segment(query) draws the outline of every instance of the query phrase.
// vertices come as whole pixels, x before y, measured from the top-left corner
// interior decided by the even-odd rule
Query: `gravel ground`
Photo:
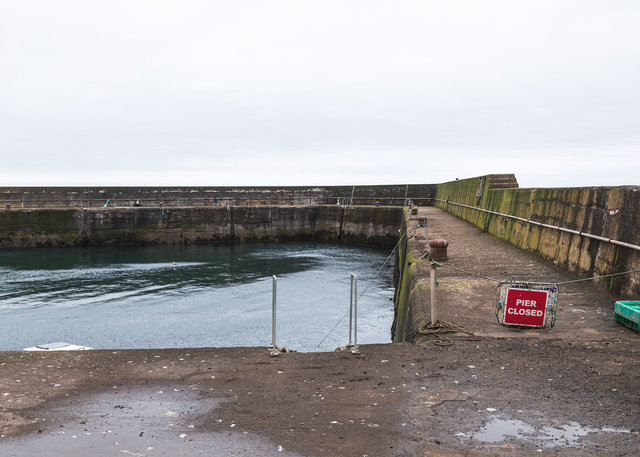
[[[465,327],[480,338],[455,339],[450,346],[439,346],[424,338],[420,344],[363,345],[359,356],[349,352],[285,353],[272,358],[266,348],[217,348],[58,352],[0,352],[0,456],[246,456],[486,456],[490,455],[633,456],[640,448],[640,335],[612,321],[613,298],[582,282],[561,288],[557,326],[546,330],[516,330],[498,325],[495,318],[496,283],[452,269],[440,268],[438,298],[443,319]],[[469,271],[478,268],[489,276],[518,276],[526,267],[527,277],[571,278],[550,263],[514,248],[434,208],[420,209],[429,218],[431,234],[449,238],[449,265]]]
[[[162,350],[90,351],[79,353],[0,353],[2,397],[0,450],[3,456],[44,455],[122,455],[302,455],[306,456],[497,455],[633,455],[640,446],[638,343],[629,341],[579,342],[517,338],[484,338],[480,341],[457,341],[450,346],[400,344],[363,346],[360,356],[349,353],[290,353],[271,358],[265,348]]]

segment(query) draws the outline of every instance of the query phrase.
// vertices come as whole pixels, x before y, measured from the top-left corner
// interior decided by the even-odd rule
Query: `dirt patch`
[[[174,455],[288,455],[322,456],[333,455],[503,455],[530,455],[538,450],[555,455],[631,455],[639,447],[639,369],[636,362],[640,349],[636,342],[578,342],[568,344],[559,340],[485,339],[478,342],[458,341],[447,347],[402,344],[363,346],[359,356],[348,353],[291,353],[272,358],[266,349],[208,349],[129,351],[44,354],[36,357],[19,353],[0,353],[0,361],[14,368],[30,367],[19,384],[3,370],[0,391],[9,395],[2,397],[1,418],[21,418],[23,427],[14,427],[4,420],[1,431],[3,455],[73,455],[91,451],[95,455],[113,455],[114,450],[154,456],[163,452]],[[497,420],[527,424],[527,433],[509,434],[496,441],[484,441],[480,432]],[[545,439],[545,432],[574,426],[588,432],[573,439]],[[45,370],[58,387],[35,383]],[[612,360],[616,370],[602,370]]]

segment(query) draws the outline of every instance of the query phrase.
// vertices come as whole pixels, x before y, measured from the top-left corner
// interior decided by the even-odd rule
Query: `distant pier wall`
[[[640,251],[608,242],[526,222],[533,221],[551,226],[564,228],[634,245],[640,245],[640,186],[608,187],[519,189],[514,178],[509,185],[508,175],[492,175],[448,182],[438,185],[435,205],[471,223],[494,236],[506,240],[523,249],[532,251],[583,277],[598,276],[640,269]],[[640,273],[596,280],[597,284],[613,293],[628,296],[640,296]],[[482,209],[521,218],[525,221],[477,210]]]
[[[390,185],[311,186],[257,187],[252,186],[240,187],[0,187],[0,208],[91,208],[98,208],[106,205],[114,207],[131,207],[138,201],[143,207],[194,206],[244,206],[267,205],[315,205],[340,203],[350,205],[367,205],[404,206],[407,199],[411,199],[419,205],[429,205],[435,195],[437,184],[400,184]]]
[[[312,240],[389,247],[396,245],[402,217],[402,207],[376,206],[315,205],[311,206],[241,206],[74,208],[0,209],[0,248],[57,247],[70,246],[117,245],[159,245],[170,244],[179,245],[266,241],[299,241]]]

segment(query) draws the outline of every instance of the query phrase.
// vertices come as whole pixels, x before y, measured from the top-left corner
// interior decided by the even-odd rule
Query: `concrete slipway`
[[[551,263],[510,246],[437,209],[425,208],[419,213],[428,217],[429,237],[444,237],[450,241],[448,266],[439,269],[437,296],[442,319],[466,328],[479,338],[456,339],[451,346],[440,346],[427,339],[418,344],[405,343],[362,347],[358,356],[343,352],[317,353],[289,353],[271,358],[266,348],[251,348],[94,351],[43,353],[0,352],[0,456],[197,456],[478,456],[495,455],[614,456],[637,455],[640,444],[640,335],[614,322],[613,309],[617,297],[607,296],[584,281],[560,287],[559,312],[553,330],[516,330],[499,326],[494,316],[498,284],[469,272],[493,278],[558,282],[573,279]],[[427,249],[423,234],[415,232],[419,249]],[[423,264],[424,280],[428,282],[428,263]],[[429,290],[420,301],[428,306]]]

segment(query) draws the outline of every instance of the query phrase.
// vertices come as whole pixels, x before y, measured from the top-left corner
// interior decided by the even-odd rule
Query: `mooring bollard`
[[[436,260],[438,261],[443,260],[447,260],[447,253],[448,241],[444,239],[434,239],[429,242],[430,248],[430,256],[432,260]]]
[[[279,352],[276,343],[276,318],[277,296],[277,277],[273,274],[272,291],[272,341],[269,347],[271,356],[278,356]]]

